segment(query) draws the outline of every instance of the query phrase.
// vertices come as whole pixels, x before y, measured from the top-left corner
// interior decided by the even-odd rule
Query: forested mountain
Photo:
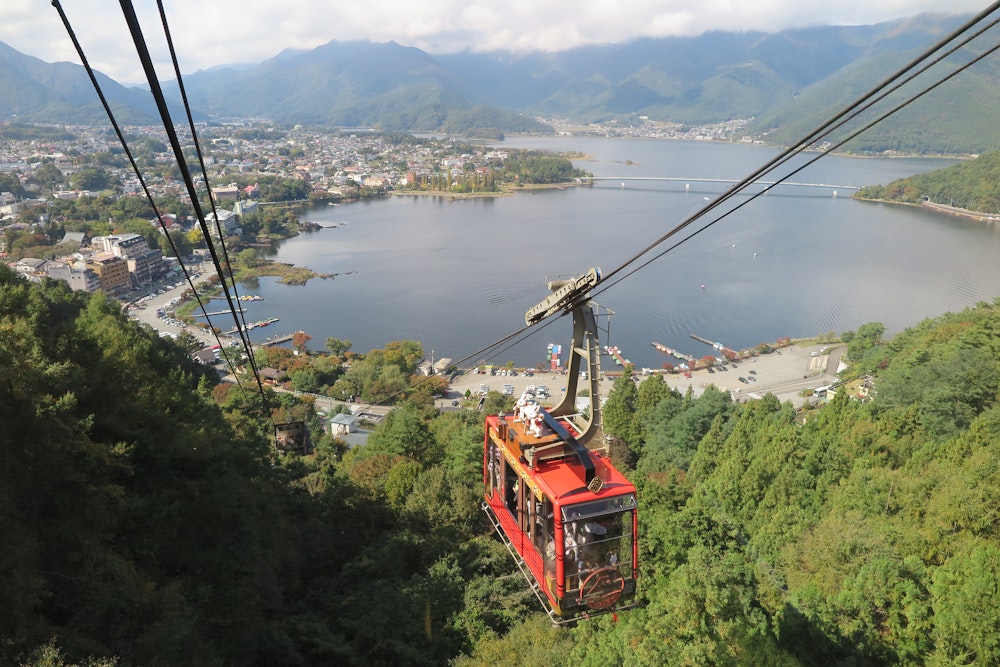
[[[267,117],[279,122],[352,127],[375,127],[397,130],[439,130],[461,134],[487,127],[494,132],[551,132],[551,128],[531,119],[511,112],[479,105],[466,84],[423,51],[391,42],[382,44],[359,41],[343,43],[332,42],[307,52],[287,51],[253,68],[241,70],[218,69],[185,77],[185,84],[193,103],[217,116]]]
[[[988,58],[899,110],[845,145],[845,149],[857,152],[886,152],[944,154],[975,154],[1000,148],[1000,135],[996,130],[997,94],[1000,83],[1000,62]],[[860,59],[829,77],[805,87],[795,98],[760,115],[748,128],[753,133],[767,136],[772,143],[788,144],[798,140],[852,102],[860,98],[875,86],[916,57],[926,44],[922,48],[881,53],[877,58]],[[864,126],[955,69],[951,66],[943,66],[917,78],[833,135],[836,141]]]
[[[874,185],[863,188],[856,194],[858,198],[901,202],[915,204],[925,200],[940,204],[988,214],[1000,214],[1000,151],[992,151],[967,162],[962,162],[943,169],[896,180],[886,185]]]
[[[47,63],[37,58],[23,54],[0,41],[0,118],[17,120],[23,122],[103,125],[108,123],[107,115],[84,68],[69,62]],[[95,76],[118,121],[124,124],[154,124],[160,121],[153,98],[147,91],[123,86],[99,72],[95,72]]]
[[[432,54],[394,43],[332,42],[308,51],[287,51],[255,66],[219,67],[185,76],[185,87],[196,110],[217,117],[265,117],[277,122],[490,136],[513,132],[552,132],[535,117],[566,119],[578,123],[600,122],[637,123],[640,118],[695,125],[753,118],[749,131],[774,143],[792,143],[960,24],[960,17],[924,16],[867,26],[827,26],[770,33],[706,33],[701,36],[635,40],[627,43],[587,46],[561,52]],[[1000,129],[994,121],[1000,96],[1000,65],[994,56],[849,144],[853,150],[949,153],[977,153],[1000,148]],[[67,104],[77,99],[90,122],[102,122],[82,68],[63,63],[50,66],[3,46],[0,73],[0,113],[26,121],[68,119]],[[112,86],[112,98],[137,114],[149,114],[152,108],[141,91]]]
[[[177,346],[126,319],[115,302],[71,292],[59,281],[33,285],[0,266],[0,449],[6,462],[0,472],[0,663],[39,666],[100,659],[102,665],[489,665],[506,664],[661,665],[690,664],[736,665],[997,664],[1000,660],[1000,391],[1000,301],[924,322],[886,342],[876,322],[845,335],[853,375],[873,375],[872,401],[860,403],[841,391],[831,403],[802,416],[771,397],[736,406],[727,393],[709,388],[698,398],[671,391],[659,377],[617,383],[606,404],[606,429],[620,437],[611,451],[638,486],[640,502],[640,608],[562,629],[553,629],[480,510],[482,416],[475,409],[443,414],[410,401],[397,408],[363,447],[345,451],[322,432],[311,405],[286,394],[268,394],[271,420],[309,420],[318,446],[314,455],[270,457],[269,426],[252,386],[216,385]],[[371,353],[362,363],[387,364],[391,355]],[[493,393],[484,409],[497,411],[503,398]]]

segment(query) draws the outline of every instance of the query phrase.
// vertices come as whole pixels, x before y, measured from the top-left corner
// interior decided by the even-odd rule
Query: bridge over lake
[[[655,181],[684,183],[686,188],[692,183],[715,183],[729,185],[735,185],[740,179],[699,178],[663,177],[637,176],[594,176],[578,179],[582,182],[613,181],[619,181],[623,184],[627,181]],[[835,195],[838,190],[854,191],[859,190],[860,186],[782,181],[782,182],[757,180],[752,182],[752,184],[764,186],[785,186],[807,188],[817,188],[832,190]]]

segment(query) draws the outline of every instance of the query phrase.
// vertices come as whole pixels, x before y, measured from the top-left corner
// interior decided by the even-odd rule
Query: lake
[[[349,340],[360,353],[400,339],[421,340],[428,356],[462,359],[522,328],[526,310],[547,296],[546,276],[578,275],[598,265],[606,276],[724,191],[727,184],[621,180],[628,177],[741,179],[777,154],[776,150],[754,145],[654,140],[553,137],[509,139],[497,147],[525,147],[586,153],[575,165],[598,176],[615,177],[592,186],[517,193],[508,197],[464,199],[405,196],[311,210],[304,217],[326,228],[282,242],[275,258],[337,276],[290,287],[267,278],[239,289],[265,297],[248,305],[247,321],[277,316],[281,322],[252,332],[254,340],[301,329],[313,336],[312,349],[320,349],[327,336]],[[885,323],[890,335],[927,318],[996,298],[1000,292],[1000,230],[998,226],[945,216],[916,208],[854,201],[848,191],[781,186],[755,199],[735,197],[728,207],[746,204],[633,274],[618,273],[593,299],[615,315],[601,319],[601,343],[616,345],[636,366],[657,368],[669,359],[650,345],[655,341],[700,357],[712,350],[689,337],[693,333],[737,349],[779,339],[853,330],[872,320]],[[953,163],[943,159],[861,159],[825,157],[789,179],[798,182],[856,186],[882,183]],[[532,366],[544,362],[548,343],[569,343],[571,323],[559,317],[518,344],[491,352],[493,362]],[[716,219],[722,208],[690,227],[688,232]],[[660,254],[684,235],[653,251]]]

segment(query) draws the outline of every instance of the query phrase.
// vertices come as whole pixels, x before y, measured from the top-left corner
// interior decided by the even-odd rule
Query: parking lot
[[[790,401],[798,407],[811,400],[811,396],[801,396],[804,391],[835,382],[842,348],[825,349],[822,345],[801,346],[793,345],[776,352],[729,364],[725,371],[717,369],[711,373],[704,369],[691,372],[689,377],[679,373],[663,374],[667,384],[684,394],[690,388],[695,396],[699,395],[710,385],[731,392],[735,400],[746,400],[772,393],[783,402]],[[452,401],[464,398],[467,389],[472,394],[479,393],[483,385],[490,391],[504,392],[504,385],[512,385],[513,391],[508,395],[519,396],[528,385],[547,385],[551,403],[557,403],[566,387],[566,375],[557,373],[532,371],[530,376],[518,370],[516,375],[499,375],[477,374],[470,370],[463,373],[452,382],[448,394],[438,401],[439,407],[451,406]],[[601,380],[601,394],[606,397],[611,390],[615,378],[605,376]],[[646,378],[640,375],[637,381],[641,382]]]

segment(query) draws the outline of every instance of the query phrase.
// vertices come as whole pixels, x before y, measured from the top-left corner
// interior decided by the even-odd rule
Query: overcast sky
[[[990,4],[984,0],[678,0],[491,0],[356,0],[348,3],[320,0],[162,0],[183,73],[225,64],[260,62],[286,49],[310,49],[333,40],[393,41],[437,54],[464,50],[561,50],[583,44],[621,42],[640,37],[691,36],[711,30],[734,31],[749,30],[778,31],[786,28],[830,24],[869,24],[923,13],[976,13]],[[92,66],[122,83],[144,81],[118,0],[63,0],[62,6]],[[0,40],[21,52],[49,62],[81,62],[51,0],[0,0]],[[169,63],[155,0],[132,0],[153,57]],[[173,78],[168,67],[159,70],[161,78]]]

